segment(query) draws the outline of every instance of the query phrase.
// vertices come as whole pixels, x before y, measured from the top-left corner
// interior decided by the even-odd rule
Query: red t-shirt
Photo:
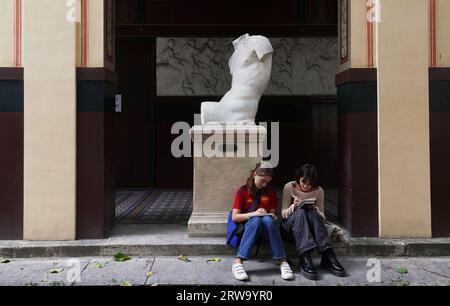
[[[235,196],[234,204],[233,205],[233,209],[239,209],[243,213],[247,213],[251,206],[254,200],[250,197],[248,188],[245,184],[244,186],[240,187]],[[275,192],[270,188],[268,194],[261,196],[258,204],[255,210],[260,208],[264,208],[268,213],[273,209],[277,209],[277,197]]]

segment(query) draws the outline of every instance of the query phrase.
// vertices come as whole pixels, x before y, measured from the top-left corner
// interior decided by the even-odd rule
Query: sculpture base
[[[193,127],[190,132],[194,143],[193,213],[188,223],[188,235],[193,236],[226,236],[228,215],[232,208],[236,191],[245,184],[250,172],[261,159],[262,153],[262,145],[266,136],[266,130],[263,126],[231,125],[205,125]]]

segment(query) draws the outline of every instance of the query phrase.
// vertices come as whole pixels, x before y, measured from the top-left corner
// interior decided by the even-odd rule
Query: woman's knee
[[[307,214],[304,209],[298,209],[294,211],[291,217],[293,218],[293,228],[299,229],[303,228],[304,224],[309,224]]]
[[[251,218],[247,221],[246,226],[247,227],[252,227],[257,228],[262,226],[262,222],[264,222],[260,219],[262,218],[256,217],[252,217],[254,218]]]
[[[272,216],[265,216],[262,218],[262,222],[266,227],[277,226],[278,223],[275,220]]]
[[[312,217],[313,218],[322,220],[320,215],[316,209],[306,209],[305,211],[308,216],[308,217]]]
[[[293,217],[297,219],[298,218],[302,218],[306,216],[306,213],[304,209],[296,209],[292,214]]]

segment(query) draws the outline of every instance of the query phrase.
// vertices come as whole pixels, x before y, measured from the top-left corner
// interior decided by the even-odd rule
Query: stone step
[[[52,257],[111,256],[118,252],[123,252],[132,256],[167,256],[186,255],[190,256],[205,255],[218,256],[236,254],[234,249],[226,245],[224,237],[189,237],[185,225],[122,225],[115,228],[108,239],[65,241],[0,241],[0,257],[15,258]],[[334,248],[337,255],[345,256],[450,256],[450,238],[420,239],[391,239],[369,238],[349,238],[345,241],[334,243]],[[293,244],[285,243],[286,251],[289,257],[297,255]],[[259,256],[270,256],[270,249],[265,245],[260,248]]]

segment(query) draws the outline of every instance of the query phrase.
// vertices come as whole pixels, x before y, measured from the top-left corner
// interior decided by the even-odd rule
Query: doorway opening
[[[121,97],[121,111],[115,114],[115,142],[116,224],[187,224],[192,211],[193,158],[175,158],[171,152],[171,143],[178,135],[171,134],[171,127],[176,122],[182,121],[194,126],[194,114],[200,114],[200,103],[204,101],[219,101],[229,86],[228,54],[233,50],[230,42],[244,33],[259,34],[270,38],[279,57],[275,63],[270,87],[260,101],[257,122],[267,122],[269,139],[274,126],[270,123],[279,123],[279,162],[273,182],[280,203],[283,184],[293,179],[293,171],[304,163],[314,163],[319,170],[320,182],[326,193],[326,214],[333,223],[339,220],[338,198],[337,107],[334,81],[337,65],[337,0],[290,0],[282,7],[276,0],[256,1],[214,1],[198,0],[191,2],[174,0],[166,1],[149,0],[116,1],[116,69],[119,79],[118,93]],[[234,9],[240,7],[239,13]]]

